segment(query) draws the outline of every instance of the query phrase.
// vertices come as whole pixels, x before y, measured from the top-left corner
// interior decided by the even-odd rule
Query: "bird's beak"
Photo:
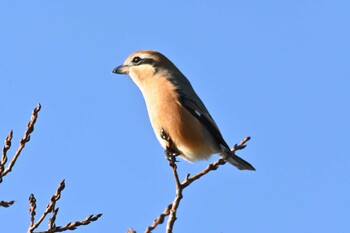
[[[116,74],[128,74],[129,72],[129,66],[125,65],[121,65],[117,67],[116,67],[112,72]]]

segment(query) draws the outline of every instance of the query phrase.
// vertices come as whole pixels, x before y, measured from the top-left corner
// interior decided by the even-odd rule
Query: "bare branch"
[[[248,136],[249,137],[244,138],[240,143],[240,144],[237,145],[236,143],[231,150],[234,154],[236,151],[244,149],[246,147],[246,143],[252,138]]]
[[[36,205],[36,197],[35,199],[34,194],[31,194],[29,198],[29,203],[30,207],[29,212],[31,217],[30,226],[31,227],[35,226],[34,225],[36,212],[35,213]]]
[[[56,202],[57,201],[60,199],[61,195],[61,191],[64,189],[65,185],[65,181],[63,179],[60,184],[55,194],[51,197],[50,202],[47,206],[44,212],[40,218],[36,223],[34,223],[35,219],[35,216],[36,200],[33,194],[31,194],[29,199],[30,205],[30,209],[31,221],[30,226],[28,230],[28,233],[32,233],[41,223],[50,212],[55,208]]]
[[[53,229],[48,229],[47,231],[35,232],[36,233],[48,233],[61,232],[69,230],[74,230],[78,227],[83,225],[87,225],[99,219],[102,215],[101,212],[100,214],[94,215],[89,215],[85,220],[81,221],[70,222],[64,226],[60,226],[52,228]]]
[[[5,144],[2,150],[2,158],[0,162],[0,182],[1,184],[2,180],[3,173],[5,169],[4,167],[8,159],[7,156],[7,151],[10,149],[11,145],[11,141],[13,136],[13,132],[12,129],[8,135],[5,140]]]
[[[64,226],[56,226],[56,223],[55,223],[59,208],[55,208],[56,202],[60,199],[62,190],[65,188],[65,180],[62,180],[55,194],[51,197],[50,202],[47,206],[44,212],[40,218],[36,223],[35,218],[36,200],[33,194],[31,194],[29,200],[30,210],[29,210],[31,217],[30,226],[27,232],[30,233],[47,233],[62,232],[68,230],[75,230],[79,226],[83,225],[87,225],[95,221],[102,216],[102,214],[92,215],[88,216],[85,220],[81,221],[70,222]],[[48,222],[48,230],[43,232],[33,232],[42,222],[45,218],[51,211],[52,216]]]
[[[30,135],[34,130],[34,126],[38,116],[38,112],[40,111],[41,107],[40,102],[37,107],[33,110],[31,118],[27,125],[27,128],[22,139],[20,140],[20,144],[13,158],[5,170],[4,168],[0,175],[0,182],[2,181],[2,177],[6,176],[8,173],[12,171],[12,169],[16,162],[21,152],[25,146],[26,144],[30,139]],[[7,137],[5,141],[5,145],[3,149],[2,158],[2,166],[4,166],[4,160],[6,163],[7,159],[6,153],[9,148],[10,148],[11,144],[12,134],[12,130],[9,135]],[[2,170],[0,165],[0,171]]]
[[[88,216],[85,220],[81,221],[70,222],[64,226],[56,226],[55,222],[59,209],[54,206],[56,206],[56,202],[60,199],[62,190],[65,188],[65,181],[63,180],[60,184],[55,194],[51,197],[50,202],[47,206],[44,212],[41,216],[37,222],[35,222],[36,210],[36,198],[32,193],[29,198],[29,203],[30,225],[27,232],[30,233],[47,233],[62,232],[68,230],[75,230],[79,226],[83,225],[87,225],[99,219],[103,214],[92,215]],[[2,150],[2,154],[0,162],[0,183],[2,182],[2,178],[12,171],[12,169],[20,155],[27,142],[29,142],[31,133],[34,131],[34,126],[38,116],[38,112],[40,111],[41,107],[40,102],[37,107],[33,110],[31,118],[27,125],[27,128],[22,139],[20,140],[20,144],[14,156],[6,168],[5,169],[5,165],[8,161],[7,152],[10,148],[13,135],[12,129],[9,134],[5,140],[5,144]],[[43,221],[51,211],[52,216],[48,221],[48,230],[43,232],[33,232]],[[14,201],[0,201],[0,207],[8,207],[14,203]]]
[[[169,164],[172,168],[176,186],[176,195],[174,200],[172,204],[172,207],[169,212],[170,213],[166,229],[166,233],[172,233],[173,227],[176,220],[176,212],[181,200],[183,196],[182,193],[184,188],[180,182],[179,179],[177,171],[177,167],[175,163],[176,162],[170,162]]]
[[[177,218],[176,215],[177,210],[183,197],[183,190],[187,187],[193,182],[212,171],[217,170],[219,166],[223,165],[227,162],[223,159],[220,159],[213,163],[208,165],[204,170],[191,177],[188,173],[185,179],[181,184],[177,171],[177,166],[175,162],[174,154],[176,154],[176,148],[173,147],[173,143],[171,139],[166,133],[165,131],[162,131],[162,138],[167,141],[167,147],[165,153],[169,161],[169,164],[172,168],[175,182],[176,186],[176,195],[172,203],[168,205],[164,211],[158,217],[153,223],[153,224],[146,229],[145,233],[149,233],[157,227],[158,225],[163,223],[166,216],[170,216],[167,222],[166,233],[172,233],[174,224]],[[247,137],[241,141],[239,145],[235,144],[232,149],[233,155],[237,151],[245,148],[247,146],[245,145],[250,139],[250,137]]]
[[[177,170],[177,167],[175,163],[170,162],[170,166],[172,167],[175,181],[176,185],[176,195],[174,200],[172,204],[171,203],[172,206],[167,224],[166,231],[167,233],[171,233],[173,231],[173,227],[176,220],[176,213],[178,208],[180,204],[180,202],[183,197],[183,190],[196,180],[197,180],[206,174],[217,169],[220,165],[226,164],[226,160],[220,159],[219,160],[213,163],[214,164],[209,164],[206,169],[205,169],[192,177],[190,177],[190,173],[189,175],[188,173],[185,179],[181,184],[179,181]]]
[[[31,119],[28,123],[27,128],[24,134],[24,136],[20,141],[20,145],[16,152],[14,156],[8,165],[6,169],[5,166],[6,162],[7,164],[8,158],[7,153],[8,151],[11,147],[13,135],[13,131],[11,130],[9,134],[7,136],[4,143],[4,147],[2,149],[2,154],[0,162],[0,183],[2,183],[3,179],[3,177],[7,175],[11,171],[17,160],[21,152],[25,146],[25,143],[29,141],[30,139],[30,135],[33,131],[34,129],[34,125],[38,116],[38,112],[40,111],[41,107],[40,102],[37,107],[33,110],[32,114]],[[14,202],[15,201],[1,201],[0,199],[0,207],[7,207],[11,206]]]
[[[166,216],[168,216],[170,213],[171,208],[172,210],[172,204],[169,204],[165,209],[158,217],[158,218],[154,220],[153,224],[146,229],[145,233],[151,233],[151,231],[155,229],[158,225],[163,223]]]

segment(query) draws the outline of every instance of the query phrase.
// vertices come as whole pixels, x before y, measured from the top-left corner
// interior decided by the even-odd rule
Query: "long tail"
[[[255,171],[255,168],[249,163],[243,159],[236,155],[226,146],[220,145],[222,150],[220,154],[220,156],[226,160],[228,162],[236,167],[240,170],[251,170]]]
[[[238,168],[240,170],[251,170],[255,171],[255,168],[249,163],[243,159],[239,157],[236,155],[232,155],[226,159],[226,161]]]

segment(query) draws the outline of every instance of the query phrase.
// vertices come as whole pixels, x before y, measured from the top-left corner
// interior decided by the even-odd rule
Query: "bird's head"
[[[165,76],[169,76],[176,72],[180,72],[176,67],[170,60],[160,53],[155,51],[147,50],[141,50],[135,52],[128,56],[128,57],[123,64],[117,67],[113,71],[113,73],[120,74],[128,74],[133,80],[137,84],[147,79],[150,79],[160,75]]]

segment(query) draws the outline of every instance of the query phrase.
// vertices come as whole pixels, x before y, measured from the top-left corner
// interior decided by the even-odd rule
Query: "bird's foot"
[[[167,142],[166,148],[165,151],[165,157],[166,157],[168,161],[174,163],[179,161],[175,158],[182,153],[176,148],[176,147],[169,135],[166,133],[164,129],[161,129],[161,138]]]
[[[168,161],[173,163],[178,162],[180,161],[176,160],[176,156],[177,158],[178,154],[172,152],[167,148],[165,151],[165,156]]]

